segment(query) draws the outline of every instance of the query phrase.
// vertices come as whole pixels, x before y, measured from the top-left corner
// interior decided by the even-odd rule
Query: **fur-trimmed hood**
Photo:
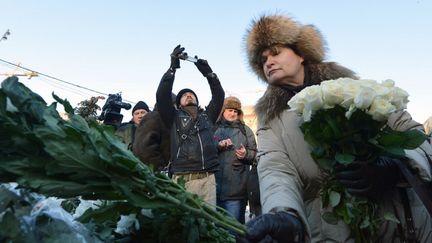
[[[276,117],[284,110],[288,108],[287,102],[295,95],[294,91],[278,86],[272,85],[268,85],[267,89],[262,97],[260,98],[255,106],[255,112],[257,116],[259,124],[264,124]],[[309,78],[309,80],[305,80],[305,83],[309,83],[311,85],[318,84],[326,80],[335,79],[343,77],[358,78],[354,72],[334,62],[324,62],[317,64],[310,64],[305,66],[305,77]]]

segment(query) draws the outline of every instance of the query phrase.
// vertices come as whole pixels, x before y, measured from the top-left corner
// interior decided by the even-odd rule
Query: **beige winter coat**
[[[257,134],[258,154],[259,160],[258,167],[263,213],[285,210],[295,213],[301,220],[306,228],[308,242],[354,242],[349,237],[350,232],[347,226],[342,222],[336,225],[327,224],[320,216],[326,211],[321,206],[321,201],[319,193],[321,182],[323,175],[310,155],[310,148],[304,140],[303,135],[300,129],[301,119],[298,115],[287,109],[284,97],[289,96],[288,92],[279,88],[269,86],[266,93],[256,106],[259,122]],[[413,191],[409,189],[408,193],[415,222],[416,233],[420,242],[432,242],[432,222],[426,210]],[[407,151],[407,156],[413,159],[410,163],[410,167],[416,167],[419,171],[418,176],[425,181],[431,181],[431,169],[423,151],[419,149],[414,151]],[[394,205],[405,230],[405,223],[403,210],[399,195],[396,190],[385,194],[380,203],[383,212],[392,209]],[[421,125],[411,119],[409,113],[404,112],[392,115],[388,124],[394,129],[400,130],[413,129],[421,129]],[[379,242],[398,242],[397,233],[397,224],[386,221],[382,226]],[[275,114],[268,111],[265,106],[286,106]],[[431,158],[432,156],[432,149],[429,143],[424,143],[422,147]],[[327,79],[336,78],[340,73],[330,71],[330,75],[318,75]]]

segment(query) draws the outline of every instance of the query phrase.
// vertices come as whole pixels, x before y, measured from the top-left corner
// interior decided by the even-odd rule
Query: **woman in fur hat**
[[[247,201],[247,182],[249,169],[249,165],[252,165],[255,160],[256,154],[256,143],[254,135],[252,131],[248,126],[244,124],[243,117],[243,112],[241,108],[241,103],[239,99],[235,97],[225,97],[223,108],[216,123],[216,130],[214,136],[218,146],[219,170],[215,173],[216,179],[217,205],[225,209],[229,212],[241,223],[245,223],[245,212]]]
[[[248,223],[248,233],[242,240],[249,242],[258,242],[262,240],[282,242],[353,242],[348,226],[341,221],[334,225],[324,221],[321,216],[325,212],[320,197],[320,184],[324,176],[310,154],[310,149],[300,129],[301,119],[296,113],[288,110],[287,102],[298,92],[308,86],[320,83],[325,80],[347,77],[356,78],[354,72],[333,62],[324,62],[325,54],[324,41],[319,31],[313,25],[302,25],[287,16],[274,15],[264,16],[253,22],[246,35],[246,48],[250,66],[260,79],[268,84],[266,92],[259,100],[255,108],[258,119],[257,141],[258,145],[258,172],[260,181],[261,201],[264,214]],[[432,227],[431,220],[425,208],[412,191],[408,190],[412,215],[416,216],[406,220],[402,203],[396,188],[396,182],[400,179],[397,167],[392,160],[377,160],[362,171],[351,171],[348,167],[346,173],[359,175],[358,179],[367,184],[368,188],[359,188],[366,192],[370,189],[378,189],[377,182],[386,186],[387,191],[382,191],[378,200],[383,213],[389,210],[399,217],[400,224],[386,220],[382,225],[376,242],[400,242],[405,241],[432,242]],[[417,158],[412,162],[418,165],[417,170],[423,170],[424,175],[423,180],[431,180],[431,171],[425,156],[432,156],[432,147],[425,142],[421,147],[426,153],[419,150],[408,151],[412,158]],[[421,124],[413,121],[408,113],[402,112],[390,117],[388,125],[396,130],[421,129]],[[344,181],[340,180],[347,190],[356,189],[354,178],[349,177]],[[414,219],[414,227],[408,228],[406,223]],[[363,171],[369,171],[371,175],[365,175]]]

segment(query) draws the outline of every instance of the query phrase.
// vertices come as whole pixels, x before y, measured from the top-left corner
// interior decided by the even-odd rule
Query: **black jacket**
[[[171,99],[172,88],[174,80],[174,72],[168,70],[162,78],[158,88],[156,96],[160,115],[166,127],[170,129],[171,147],[171,173],[198,171],[216,171],[218,163],[217,145],[213,138],[214,129],[213,127],[222,108],[225,94],[223,89],[216,75],[211,75],[207,78],[212,94],[212,98],[205,110],[198,108],[198,115],[195,123],[190,114],[184,110],[176,109],[172,106]]]
[[[243,200],[247,199],[247,182],[249,170],[249,166],[255,161],[257,148],[256,141],[252,130],[248,126],[243,124],[239,121],[229,122],[223,119],[217,123],[217,128],[214,135],[216,142],[230,138],[234,146],[225,150],[219,151],[219,160],[220,164],[219,169],[216,173],[217,195],[217,199],[222,201],[229,200]],[[235,156],[235,149],[239,148],[241,145],[245,146],[247,152],[245,158],[240,160]]]
[[[170,158],[170,137],[169,130],[164,124],[162,120],[158,111],[153,111],[145,115],[140,124],[137,128],[135,133],[135,137],[133,145],[133,153],[143,162],[148,165],[152,165],[155,171],[160,171],[164,169],[167,165]]]

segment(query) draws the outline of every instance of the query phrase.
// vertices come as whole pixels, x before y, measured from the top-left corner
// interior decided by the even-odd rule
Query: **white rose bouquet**
[[[369,242],[376,237],[377,230],[383,220],[397,220],[392,213],[385,213],[383,217],[378,216],[376,203],[366,198],[352,196],[335,177],[335,167],[339,164],[346,165],[354,161],[369,161],[383,155],[395,158],[401,158],[405,156],[404,149],[414,149],[424,142],[427,136],[418,130],[411,130],[403,132],[393,130],[387,126],[387,120],[391,113],[405,109],[408,102],[408,93],[394,85],[393,80],[386,80],[380,83],[373,80],[355,80],[348,78],[339,78],[341,79],[324,81],[319,85],[310,86],[295,95],[288,103],[291,109],[302,115],[304,121],[300,127],[304,135],[305,140],[312,148],[311,155],[321,169],[328,175],[324,181],[321,190],[323,207],[331,209],[322,215],[323,219],[329,223],[335,224],[341,219],[351,228],[351,233],[357,242]]]

